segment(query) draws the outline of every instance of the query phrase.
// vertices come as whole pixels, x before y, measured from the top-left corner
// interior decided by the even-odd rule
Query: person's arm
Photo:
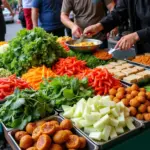
[[[77,25],[69,19],[69,15],[73,8],[72,7],[72,0],[63,0],[62,8],[61,13],[61,20],[64,25],[72,30],[72,34],[76,37],[79,38],[80,37],[82,33],[82,29]]]
[[[22,11],[23,7],[22,4],[22,0],[18,0],[18,4],[19,12]]]
[[[9,10],[12,16],[14,16],[14,14],[7,0],[2,0],[2,3],[4,6],[5,7]]]
[[[33,8],[32,6],[32,18],[33,28],[38,26],[38,21],[39,13],[39,9],[37,8]]]

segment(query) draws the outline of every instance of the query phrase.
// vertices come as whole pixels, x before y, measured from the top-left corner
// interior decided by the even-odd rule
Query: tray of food
[[[133,64],[127,63],[128,62],[121,60],[116,61],[118,62],[111,62],[108,64],[103,66],[99,66],[97,67],[103,68],[107,68],[110,73],[114,74],[114,77],[121,80],[124,83],[130,85],[134,83],[136,83],[144,79],[146,79],[150,78],[150,70],[145,68],[145,67],[138,66]]]
[[[79,43],[76,44],[76,41],[78,40],[71,40],[66,42],[66,44],[71,50],[80,52],[85,53],[95,52],[95,50],[99,49],[99,48],[102,43],[100,40],[92,39],[83,39],[83,41]]]
[[[65,148],[70,149],[76,149],[80,148],[84,150],[98,150],[98,147],[78,130],[74,128],[71,121],[67,119],[64,120],[62,117],[58,116],[55,115],[42,120],[35,123],[28,123],[26,127],[25,131],[13,130],[8,133],[9,136],[15,146],[16,150],[26,149],[29,150],[37,149],[50,150],[57,150],[57,149],[61,150]]]
[[[138,133],[143,127],[143,123],[140,121],[136,120],[132,117],[130,115],[130,109],[124,105],[123,101],[121,101],[117,103],[116,102],[111,100],[110,96],[103,96],[103,97],[98,95],[94,97],[87,100],[82,99],[75,105],[73,107],[63,106],[64,113],[59,114],[63,117],[71,119],[75,126],[80,129],[80,130],[83,134],[89,138],[102,149],[108,148],[111,147],[116,144],[120,141],[127,140],[129,137],[134,135]]]
[[[145,67],[150,69],[150,53],[145,53],[144,55],[140,55],[133,57],[131,57],[125,60],[127,61],[133,64],[134,64]]]

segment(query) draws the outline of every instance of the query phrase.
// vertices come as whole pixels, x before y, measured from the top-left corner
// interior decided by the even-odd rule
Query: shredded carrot
[[[28,72],[22,75],[22,79],[24,79],[33,89],[38,90],[40,85],[40,83],[44,82],[43,81],[43,78],[56,77],[56,75],[51,69],[44,66],[44,65],[41,67],[32,67],[32,68],[28,70]]]
[[[100,50],[96,52],[95,51],[94,56],[102,60],[108,60],[112,58],[112,55],[107,52],[108,51],[102,50]]]

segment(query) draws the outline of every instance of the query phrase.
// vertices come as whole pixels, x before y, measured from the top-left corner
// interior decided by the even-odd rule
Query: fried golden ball
[[[27,149],[25,150],[39,150],[35,147],[31,147]]]
[[[63,150],[63,148],[58,144],[51,144],[51,145],[49,150]]]
[[[146,92],[146,90],[147,89],[143,88],[138,89],[142,92]]]
[[[120,98],[119,100],[117,97],[114,97],[113,101],[116,103],[120,102]]]
[[[76,135],[70,135],[66,143],[66,147],[69,149],[78,149],[80,146],[80,140],[78,136]]]
[[[80,144],[80,148],[85,148],[86,146],[86,139],[83,137],[79,137]]]
[[[136,99],[141,103],[145,103],[146,101],[145,97],[143,96],[137,96]]]
[[[20,141],[20,140],[23,136],[28,135],[28,133],[24,131],[18,131],[15,133],[15,137],[16,141]]]
[[[126,106],[128,106],[130,101],[131,100],[129,100],[125,98],[121,100],[124,104]]]
[[[67,132],[68,136],[69,136],[74,134],[69,130],[65,130],[63,131]]]
[[[144,115],[142,114],[137,114],[136,117],[137,119],[142,120],[144,119]]]
[[[141,113],[145,113],[147,110],[147,106],[145,104],[141,104],[138,108],[138,111]]]
[[[136,108],[131,106],[130,108],[129,106],[131,116],[136,116],[137,112]]]
[[[66,130],[64,129],[69,130],[73,128],[73,126],[71,120],[67,119],[64,119],[60,124],[61,129],[63,129]]]
[[[134,90],[131,92],[131,94],[134,98],[135,97],[138,95],[138,91]]]
[[[142,91],[138,93],[138,96],[142,96],[145,97],[146,95],[146,93]]]
[[[47,122],[44,120],[39,120],[41,121],[37,121],[36,124],[37,128],[39,126],[41,126],[45,123]]]
[[[117,92],[117,90],[113,88],[109,90],[109,95],[111,95],[115,96]]]
[[[140,102],[135,98],[131,100],[130,101],[130,106],[137,107],[141,106],[140,105]]]
[[[126,99],[131,100],[133,97],[131,94],[126,94]]]
[[[137,84],[133,84],[131,87],[132,90],[134,90],[138,91],[139,89],[139,88]]]
[[[126,93],[125,92],[125,88],[123,87],[119,87],[117,91],[118,92]]]
[[[144,118],[146,121],[150,121],[150,113],[145,113],[144,116]]]
[[[146,96],[149,101],[150,99],[150,92],[146,92]]]
[[[129,94],[131,94],[132,90],[131,87],[129,87],[124,90]]]
[[[26,132],[30,134],[32,134],[33,130],[37,127],[36,123],[28,123],[26,126]]]
[[[63,130],[60,130],[56,132],[53,137],[53,141],[57,144],[61,144],[65,143],[68,139],[69,135],[68,137],[68,133]]]
[[[33,140],[31,136],[30,135],[26,135],[24,136],[20,139],[20,143],[19,144],[20,148],[25,149],[26,149],[32,146],[33,144]]]
[[[110,94],[110,99],[113,100],[115,96],[111,95]]]
[[[146,100],[145,105],[150,106],[150,101]]]
[[[124,98],[125,97],[123,92],[117,92],[116,97],[117,98],[120,100]]]

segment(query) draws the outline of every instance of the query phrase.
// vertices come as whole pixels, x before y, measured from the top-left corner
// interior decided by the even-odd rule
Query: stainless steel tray
[[[134,135],[135,135],[140,132],[141,129],[145,127],[144,126],[142,122],[138,120],[133,118],[134,120],[134,125],[137,127],[133,130],[128,131],[123,134],[122,134],[115,138],[106,142],[99,142],[94,140],[90,138],[90,140],[96,144],[98,147],[99,145],[100,150],[107,149],[107,148],[111,148],[112,146],[117,144],[122,141],[126,140]],[[89,138],[88,134],[87,134],[81,129],[76,128],[81,132],[81,133]],[[63,118],[64,118],[62,114],[58,114]]]
[[[2,122],[1,122],[4,132],[8,132],[13,130],[15,129],[11,128],[6,127],[6,125]],[[53,111],[55,112],[49,115],[58,115],[58,112],[57,111]]]
[[[134,62],[128,59],[125,59],[127,62],[138,66],[144,67],[150,69],[150,66],[146,65],[140,63]]]
[[[78,135],[86,138],[87,144],[85,148],[82,150],[98,150],[99,149],[97,145],[96,147],[96,143],[95,145],[89,138],[86,137],[88,136],[86,136],[76,128],[74,128],[73,127],[72,132]],[[21,150],[19,146],[15,140],[14,138],[14,134],[18,131],[20,131],[16,129],[11,131],[8,133],[8,135],[13,143],[13,145],[16,149],[13,150]],[[51,116],[41,120],[45,120],[48,121],[51,120],[56,120],[60,122],[65,119],[63,119],[63,118],[57,115],[53,115],[55,116]]]
[[[138,119],[134,117],[135,120],[141,122],[143,124],[143,128],[149,128],[150,126],[150,121],[138,120]]]

